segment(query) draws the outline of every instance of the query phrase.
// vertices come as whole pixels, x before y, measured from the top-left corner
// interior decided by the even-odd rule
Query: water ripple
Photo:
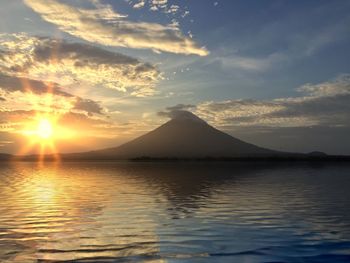
[[[0,193],[1,197],[0,218],[0,262],[191,262],[350,262],[350,165],[313,167],[305,165],[228,164],[154,163],[91,163],[47,164],[42,166],[32,163],[0,164]]]

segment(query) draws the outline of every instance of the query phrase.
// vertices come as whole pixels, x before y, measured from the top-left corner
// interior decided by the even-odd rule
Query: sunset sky
[[[50,137],[48,151],[73,152],[116,146],[151,130],[168,120],[173,110],[189,110],[215,127],[243,140],[277,150],[308,152],[317,150],[333,154],[350,154],[350,1],[330,0],[287,1],[174,0],[0,0],[0,153],[30,153],[40,151],[40,142]]]

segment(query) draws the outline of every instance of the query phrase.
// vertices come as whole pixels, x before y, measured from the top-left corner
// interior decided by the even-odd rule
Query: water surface
[[[242,164],[232,163],[76,163],[53,164],[17,163],[10,164],[0,163],[0,262],[55,262],[59,261],[106,262],[350,262],[350,165],[265,164],[249,163]]]

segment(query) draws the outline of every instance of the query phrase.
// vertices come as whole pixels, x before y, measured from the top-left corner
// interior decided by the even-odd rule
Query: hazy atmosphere
[[[145,133],[165,122],[178,110],[190,111],[217,128],[245,141],[276,150],[304,152],[321,151],[331,154],[350,154],[350,5],[350,1],[222,1],[121,0],[117,1],[81,0],[1,0],[0,23],[0,152],[21,154],[44,151],[38,141],[50,134],[51,139],[44,152],[75,152],[116,146]]]

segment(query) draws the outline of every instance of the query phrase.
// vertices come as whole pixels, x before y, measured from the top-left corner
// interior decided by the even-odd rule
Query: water
[[[111,262],[350,262],[350,165],[269,164],[193,163],[82,163],[50,164],[19,163],[11,164],[0,163],[0,262],[48,262],[52,261]]]

